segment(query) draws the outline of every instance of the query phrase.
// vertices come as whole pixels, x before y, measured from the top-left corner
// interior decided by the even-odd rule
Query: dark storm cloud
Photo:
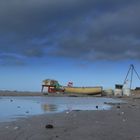
[[[81,58],[81,57],[88,60],[96,60],[94,59],[101,60],[99,59],[108,60],[133,59],[140,59],[140,53],[139,49],[140,41],[140,31],[139,27],[140,23],[140,14],[139,16],[140,3],[131,3],[117,8],[112,11],[108,10],[103,13],[101,13],[97,16],[92,16],[92,11],[89,15],[88,20],[85,24],[81,24],[77,26],[73,32],[73,34],[67,36],[64,42],[62,39],[60,45],[60,50],[55,52],[55,53],[59,55],[63,55],[71,57],[77,57]],[[81,28],[81,30],[78,29]],[[76,49],[73,48],[76,47]]]
[[[7,0],[0,0],[0,54],[9,53],[14,55],[16,54],[24,58],[39,57],[48,56],[68,57],[76,59],[82,59],[91,61],[94,60],[109,60],[132,59],[140,60],[140,51],[139,47],[140,43],[140,27],[139,29],[140,21],[140,2],[137,0],[116,0],[118,1],[108,0],[105,1],[101,0],[70,0],[72,1],[64,0],[24,0],[26,1],[19,0],[15,0],[11,1]],[[1,58],[1,60],[5,61],[5,58]]]

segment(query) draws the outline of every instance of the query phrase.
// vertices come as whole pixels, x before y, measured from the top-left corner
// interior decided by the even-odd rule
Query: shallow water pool
[[[18,118],[31,116],[32,115],[38,115],[48,113],[57,113],[65,111],[80,110],[108,110],[112,107],[104,103],[104,102],[108,102],[115,103],[121,102],[121,100],[116,100],[108,98],[104,98],[88,97],[0,97],[0,122],[10,121],[14,120]]]

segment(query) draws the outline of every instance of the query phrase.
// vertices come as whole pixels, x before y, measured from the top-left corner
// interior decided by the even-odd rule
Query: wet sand
[[[121,98],[128,103],[118,104],[112,104],[113,108],[110,110],[98,111],[69,111],[61,113],[55,114],[49,114],[37,116],[30,117],[25,119],[20,119],[16,121],[12,122],[0,123],[0,139],[3,140],[59,140],[140,140],[140,131],[139,133],[140,127],[140,96],[134,96],[127,98]],[[54,126],[50,129],[45,127],[48,123]]]

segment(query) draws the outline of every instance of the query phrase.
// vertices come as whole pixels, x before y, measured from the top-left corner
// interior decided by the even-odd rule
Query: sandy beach
[[[140,126],[140,100],[139,96],[131,96],[133,97],[125,98],[120,98],[125,101],[126,101],[126,103],[118,104],[112,104],[112,108],[111,110],[107,110],[85,111],[72,111],[54,114],[49,114],[34,116],[22,119],[18,119],[17,121],[8,122],[4,122],[0,123],[0,139],[3,140],[59,140],[113,140],[140,140],[140,132],[139,134]],[[52,125],[53,128],[45,128],[48,124]]]

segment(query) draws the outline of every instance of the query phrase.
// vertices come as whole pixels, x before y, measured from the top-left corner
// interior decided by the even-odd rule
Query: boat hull
[[[102,87],[64,87],[66,93],[72,93],[85,94],[101,94],[102,92]]]

